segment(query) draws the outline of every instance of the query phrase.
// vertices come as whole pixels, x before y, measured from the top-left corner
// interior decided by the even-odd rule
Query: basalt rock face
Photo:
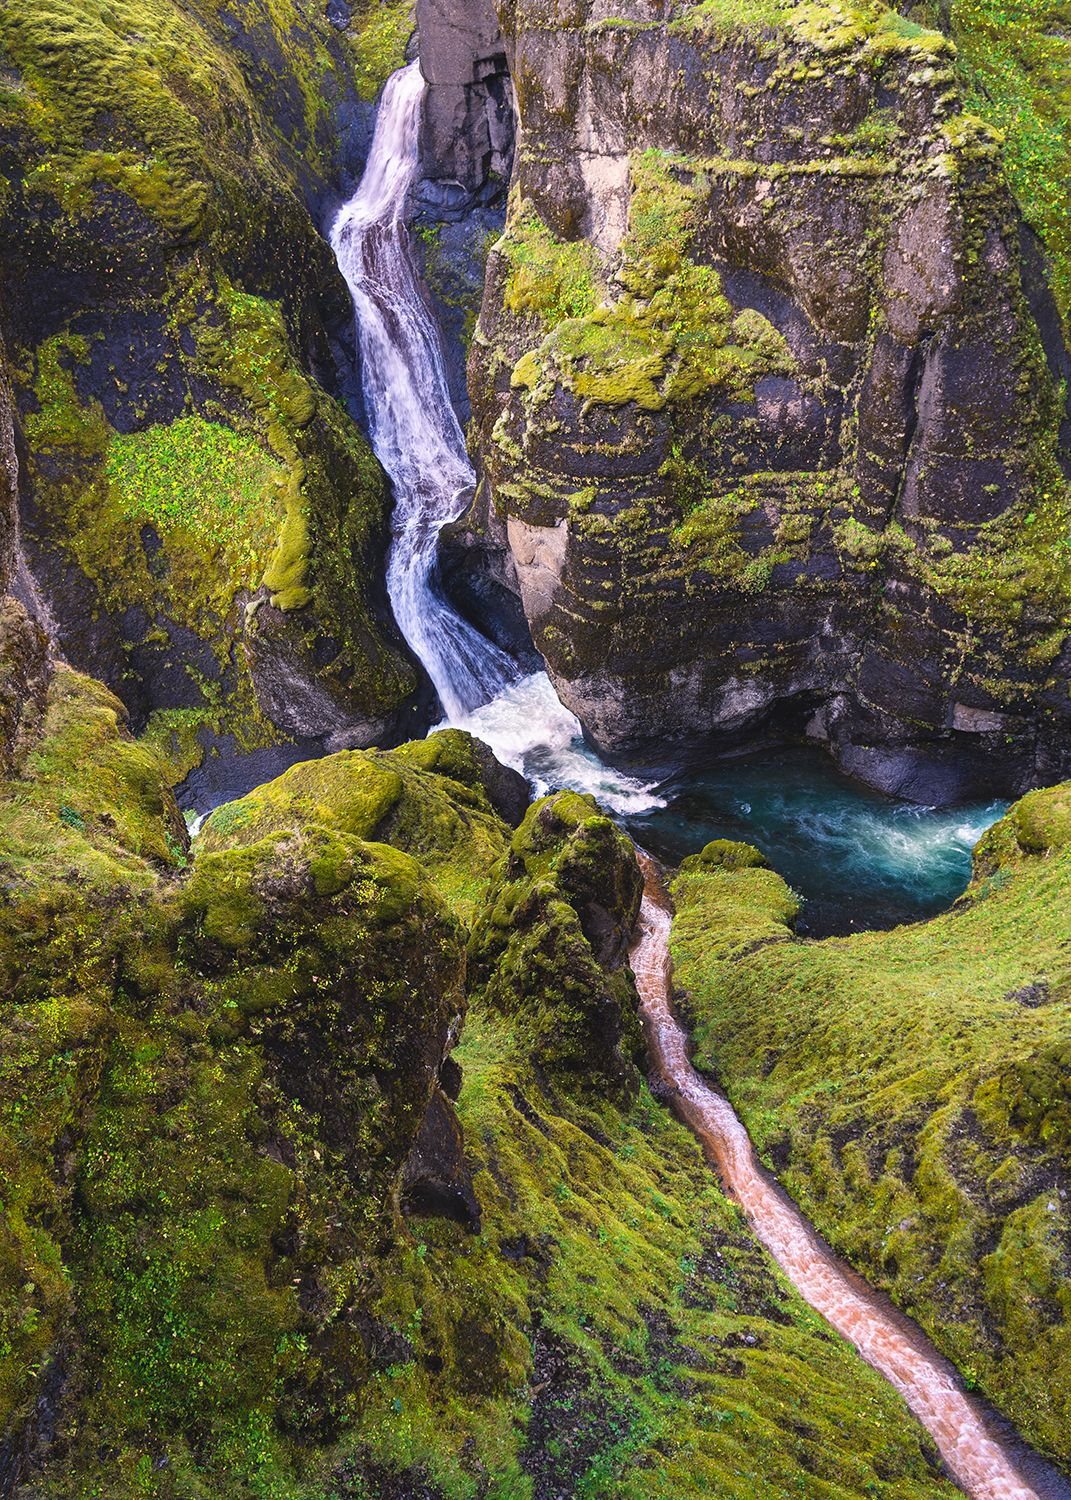
[[[418,0],[416,13],[419,30],[421,68],[429,86],[425,104],[422,137],[423,179],[417,190],[417,201],[440,218],[461,218],[464,214],[501,196],[511,172],[514,142],[512,86],[507,65],[506,47],[491,0]]]
[[[5,9],[0,38],[5,87],[0,107],[0,164],[7,181],[0,255],[5,282],[5,326],[16,388],[23,543],[67,660],[105,680],[171,755],[176,780],[213,744],[228,753],[286,741],[362,743],[397,732],[412,708],[417,672],[391,621],[382,584],[388,493],[383,474],[347,408],[352,382],[352,304],[318,224],[358,161],[376,88],[413,26],[406,5],[362,7],[348,38],[327,23],[318,5],[243,0],[224,8],[147,0],[111,7],[60,0],[45,6],[21,2]]]
[[[14,414],[4,344],[0,337],[0,775],[10,773],[19,764],[43,717],[49,674],[48,640],[40,625],[31,618],[24,607],[8,590],[16,585],[19,559],[18,481],[19,469],[15,445]]]
[[[486,485],[471,518],[483,538],[508,542],[530,625],[560,693],[605,753],[649,759],[771,735],[806,735],[828,744],[846,769],[885,788],[930,800],[1054,776],[1068,767],[1067,621],[1071,587],[1057,387],[1023,283],[1018,215],[992,131],[963,109],[952,44],[880,6],[800,6],[776,24],[735,21],[731,7],[623,5],[612,17],[582,0],[564,7],[520,0],[501,7],[518,107],[520,142],[506,236],[494,252],[469,372]]]

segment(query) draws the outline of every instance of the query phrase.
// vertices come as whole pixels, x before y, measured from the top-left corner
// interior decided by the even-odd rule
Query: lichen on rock
[[[551,32],[537,3],[502,8],[523,129],[507,230],[491,257],[484,308],[469,362],[480,450],[534,636],[561,694],[602,750],[639,757],[801,733],[828,744],[844,767],[884,788],[938,801],[979,786],[1022,792],[1034,777],[1062,774],[1071,588],[1067,480],[1061,467],[1065,338],[1044,307],[1044,274],[1022,260],[1019,217],[998,132],[975,111],[980,59],[963,65],[950,38],[880,4],[722,5],[677,6],[665,20],[626,4],[608,19],[579,4]],[[540,537],[555,542],[555,571],[540,565]]]

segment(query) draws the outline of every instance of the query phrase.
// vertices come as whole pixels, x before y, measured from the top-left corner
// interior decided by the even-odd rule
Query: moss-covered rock
[[[363,839],[387,842],[418,857],[453,910],[471,923],[482,901],[491,869],[505,850],[508,833],[496,807],[516,815],[519,800],[527,801],[515,775],[496,763],[485,747],[463,732],[450,730],[392,751],[342,752],[325,759],[299,764],[274,782],[216,811],[206,823],[198,844],[203,853],[254,844],[273,832],[298,832],[311,825]]]
[[[1071,1261],[1067,1253],[1071,1171],[1067,1069],[1071,1045],[1071,972],[1067,959],[1071,836],[1065,786],[1030,794],[980,843],[972,888],[948,915],[913,927],[816,943],[792,940],[795,899],[774,872],[692,864],[675,885],[674,959],[697,1019],[698,1058],[716,1070],[764,1156],[831,1243],[927,1328],[933,1340],[1039,1445],[1067,1464],[1071,1411]]]
[[[101,685],[57,668],[42,735],[0,790],[0,973],[2,977],[0,1099],[0,1468],[13,1485],[41,1467],[42,1494],[137,1494],[161,1454],[168,1455],[166,1493],[194,1493],[202,1483],[252,1495],[259,1474],[287,1468],[287,1444],[325,1442],[356,1418],[378,1337],[368,1308],[383,1290],[376,1263],[400,1235],[407,1162],[441,1100],[440,1074],[464,1012],[464,934],[426,872],[408,853],[359,838],[338,820],[298,814],[247,842],[204,851],[189,869],[185,831],[159,758],[129,737],[121,704]],[[445,778],[492,833],[502,828],[480,792]],[[472,770],[477,758],[451,743],[442,752],[454,771]]]
[[[288,739],[368,743],[391,731],[417,680],[381,596],[387,498],[384,476],[344,404],[352,306],[318,223],[352,168],[370,93],[395,53],[364,44],[389,12],[394,30],[403,29],[408,6],[373,6],[342,34],[304,0],[276,5],[244,0],[228,8],[163,0],[124,0],[116,5],[52,0],[6,8],[0,31],[6,81],[0,99],[0,158],[7,181],[3,249],[9,336],[21,418],[23,530],[26,550],[70,661],[103,677],[124,700],[139,731],[150,719],[179,779],[208,744],[233,752]],[[180,734],[154,716],[184,714]]]
[[[589,1091],[583,1099],[529,1059],[525,1017],[506,1018],[476,993],[458,1053],[464,1076],[458,1104],[483,1215],[478,1238],[445,1218],[422,1220],[413,1243],[397,1261],[377,1315],[407,1341],[369,1383],[366,1408],[335,1482],[346,1500],[396,1494],[428,1500],[462,1500],[475,1495],[588,1495],[624,1500],[693,1500],[824,1491],[839,1500],[870,1495],[931,1500],[954,1493],[926,1440],[883,1383],[794,1296],[719,1190],[693,1139],[641,1087],[625,1110]]]
[[[1001,7],[958,6],[960,33],[985,12],[966,63],[950,39],[883,4],[680,4],[658,19],[638,0],[607,15],[584,2],[550,15],[540,0],[501,6],[523,129],[506,233],[491,255],[484,306],[469,362],[475,417],[488,483],[478,514],[497,510],[497,534],[512,554],[528,619],[561,694],[603,750],[664,761],[666,744],[734,746],[763,732],[824,740],[848,771],[886,789],[937,802],[980,787],[1018,792],[1066,773],[1071,580],[1062,383],[1071,364],[1036,253],[1023,261],[1019,210],[1008,174],[1023,187],[1022,155],[1046,147],[1045,201],[1064,148],[1052,114],[1064,44],[1038,14],[1009,20],[996,53],[987,47]],[[994,68],[1005,78],[1000,103],[979,104]],[[1049,105],[1018,117],[1013,102],[1050,91]],[[1008,152],[992,122],[999,116],[1015,136]]]
[[[713,870],[737,871],[748,869],[762,869],[767,867],[769,861],[751,845],[723,839],[710,841],[698,854],[686,858],[681,865],[682,872]]]
[[[637,1003],[626,958],[643,886],[630,842],[588,797],[562,792],[535,804],[513,837],[508,854],[470,943],[471,985],[483,1004],[509,1017],[534,1061],[565,1086],[628,1094],[635,1089],[641,1047]]]

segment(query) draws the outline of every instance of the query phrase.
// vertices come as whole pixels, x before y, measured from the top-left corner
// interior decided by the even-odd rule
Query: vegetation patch
[[[698,1021],[698,1055],[725,1085],[762,1153],[833,1246],[894,1297],[1033,1442],[1066,1463],[1071,1391],[1061,1373],[1071,1368],[1071,1263],[1069,1245],[1068,1097],[1059,1072],[1071,1040],[1071,970],[1068,965],[1067,890],[1071,875],[1065,788],[1033,793],[980,843],[972,888],[946,917],[896,931],[802,944],[791,937],[797,901],[773,872],[696,861],[675,883],[674,959]]]

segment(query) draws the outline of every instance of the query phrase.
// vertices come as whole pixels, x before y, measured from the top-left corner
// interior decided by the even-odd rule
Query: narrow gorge
[[[1070,20],[1062,0],[888,6],[877,0],[552,0],[12,0],[0,20],[3,270],[0,333],[0,1495],[15,1500],[572,1500],[784,1496],[1060,1500],[1071,1493],[1071,810],[1066,717],[1071,696]]]

